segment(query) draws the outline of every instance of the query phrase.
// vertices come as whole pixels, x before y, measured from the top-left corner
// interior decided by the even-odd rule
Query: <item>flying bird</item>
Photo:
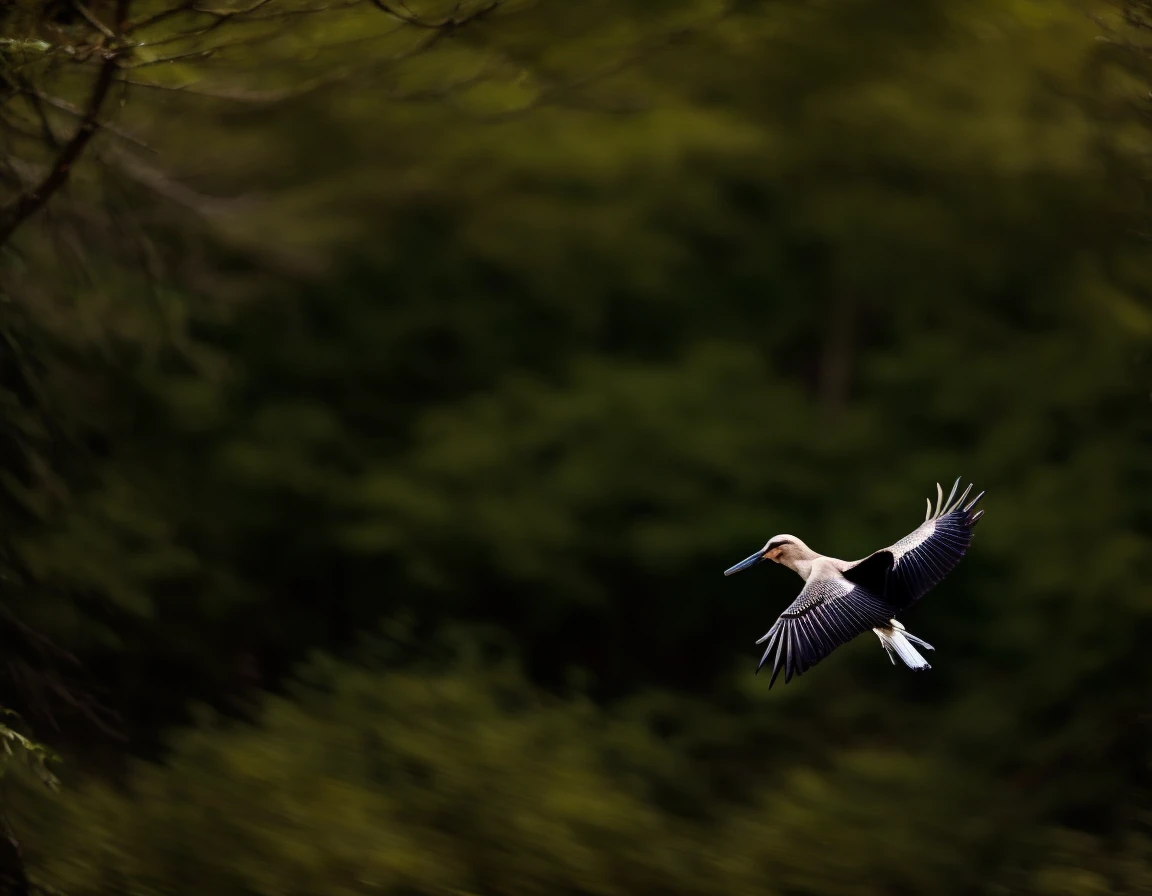
[[[960,562],[970,545],[974,528],[985,510],[973,511],[984,491],[965,504],[971,485],[957,498],[958,478],[946,500],[938,483],[935,507],[929,498],[925,520],[918,528],[891,546],[854,563],[818,554],[797,537],[785,534],[774,536],[757,552],[726,570],[726,577],[770,559],[796,572],[806,581],[802,591],[757,644],[768,643],[756,673],[773,657],[770,689],[783,670],[785,683],[811,668],[848,641],[871,629],[895,666],[894,654],[913,671],[931,668],[913,644],[932,650],[932,646],[910,633],[894,617],[926,595]]]

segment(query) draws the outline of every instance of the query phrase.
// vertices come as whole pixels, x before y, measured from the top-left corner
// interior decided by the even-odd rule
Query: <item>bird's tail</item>
[[[888,653],[890,660],[895,664],[894,654],[899,657],[906,666],[914,670],[927,670],[932,667],[916,649],[913,644],[917,644],[929,650],[934,649],[931,645],[919,638],[907,632],[901,624],[893,619],[890,627],[872,629],[880,639],[882,646]]]

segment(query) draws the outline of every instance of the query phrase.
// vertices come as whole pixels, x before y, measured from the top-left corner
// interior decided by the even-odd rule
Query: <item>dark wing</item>
[[[887,626],[893,614],[893,608],[885,601],[861,586],[838,577],[830,580],[809,581],[796,599],[781,615],[773,626],[757,643],[768,642],[764,654],[757,668],[757,673],[775,651],[770,689],[780,672],[784,671],[786,684],[795,675],[802,674],[845,643],[877,626]]]
[[[937,485],[937,501],[935,509],[929,499],[925,521],[914,531],[888,548],[877,552],[846,569],[843,574],[848,580],[870,589],[898,609],[903,609],[919,600],[942,580],[962,559],[971,543],[973,529],[983,514],[984,510],[974,511],[984,492],[965,504],[971,485],[957,498],[958,478],[948,498],[944,501],[941,486]]]

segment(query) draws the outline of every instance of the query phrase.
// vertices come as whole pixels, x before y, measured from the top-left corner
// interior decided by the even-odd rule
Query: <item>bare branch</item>
[[[99,119],[118,70],[118,52],[114,47],[106,51],[82,119],[72,138],[65,143],[46,177],[38,186],[24,193],[3,211],[4,215],[0,223],[0,246],[4,245],[24,222],[42,208],[48,201],[68,180],[72,167],[81,156],[99,129]],[[126,20],[131,0],[117,0],[116,9],[117,24]]]
[[[457,1],[451,13],[440,20],[430,21],[418,16],[401,0],[402,11],[381,0],[368,0],[369,3],[390,17],[413,27],[451,32],[467,24],[474,23],[496,11],[503,4],[503,0],[494,0],[461,18],[459,14],[461,2]]]
[[[85,111],[71,103],[28,86],[21,91],[56,109],[74,117],[83,118]],[[156,153],[156,150],[139,137],[119,126],[109,122],[96,121],[97,127],[148,151]]]
[[[289,19],[298,19],[320,13],[342,11],[362,6],[366,0],[343,0],[325,5],[298,9],[274,10],[261,15],[246,15],[243,20],[246,24]],[[137,48],[146,48],[150,49],[182,42],[206,35],[216,30],[223,20],[216,20],[210,24],[184,31],[179,31],[157,40],[137,44]]]
[[[45,142],[54,149],[59,148],[60,142],[49,120],[40,98],[33,92],[21,90],[37,118]]]
[[[209,24],[200,28],[177,33],[161,41],[141,45],[151,47],[170,44],[175,42],[209,34],[219,29],[224,25],[232,20],[242,16],[248,21],[256,20],[256,17],[250,15],[265,6],[268,0],[259,0],[261,1],[245,9],[228,12],[206,10],[196,7],[192,8],[191,12],[213,17],[213,21]]]
[[[148,60],[134,61],[125,61],[120,63],[121,69],[134,69],[151,67],[179,61],[210,58],[220,52],[237,47],[246,46],[262,43],[284,34],[285,28],[274,31],[214,44],[208,47]]]
[[[101,152],[101,157],[112,162],[129,178],[159,195],[204,217],[208,217],[238,210],[251,203],[245,200],[221,198],[202,194],[178,182],[163,172],[148,165],[139,159],[117,148]]]
[[[382,58],[376,58],[356,70],[345,68],[317,78],[298,87],[264,91],[239,88],[207,88],[189,85],[169,85],[122,76],[117,80],[135,87],[166,92],[187,94],[237,102],[270,105],[304,96],[335,84],[346,82],[357,76],[408,60],[428,50],[447,33],[437,29],[410,47]],[[402,25],[384,34],[355,38],[339,45],[344,46],[391,36],[406,27]],[[129,69],[142,68],[146,66],[125,66]]]
[[[87,21],[102,34],[107,38],[111,40],[116,38],[114,32],[105,25],[79,0],[72,0],[72,5],[82,16]]]
[[[114,82],[117,68],[115,57],[110,55],[102,65],[83,119],[73,136],[64,147],[45,179],[39,186],[19,197],[6,211],[5,220],[0,225],[0,246],[7,242],[20,225],[39,210],[67,181],[72,168],[98,130],[98,118],[110,88]]]
[[[195,0],[185,0],[185,2],[161,11],[138,21],[125,23],[124,35],[129,36],[141,29],[150,27],[182,14],[195,12]]]
[[[267,5],[271,0],[258,0],[252,5],[246,8],[235,10],[214,10],[201,7],[193,0],[187,0],[181,4],[159,12],[137,22],[129,22],[124,29],[124,35],[130,35],[143,28],[147,28],[182,14],[196,14],[213,17],[217,20],[217,24],[221,24],[228,19],[246,15]]]
[[[235,102],[270,105],[303,96],[348,79],[350,73],[345,70],[319,78],[299,87],[262,91],[232,88],[226,89],[206,89],[189,85],[168,85],[122,77],[118,79],[119,83],[145,89],[198,96]]]
[[[255,14],[269,4],[271,0],[261,0],[245,8],[233,10],[217,10],[199,6],[192,0],[160,12],[146,19],[128,25],[124,33],[128,35],[181,15],[207,17],[214,19],[210,23],[171,35],[155,42],[145,43],[140,46],[156,46],[203,35],[215,30],[230,21],[239,19],[248,22],[259,22],[290,18],[298,18],[325,12],[347,10],[361,5],[367,0],[337,0],[317,6],[295,9],[272,10],[260,15]]]
[[[609,114],[634,114],[644,108],[634,103],[628,103],[611,106],[581,98],[579,93],[581,89],[603,81],[624,71],[652,54],[665,50],[708,27],[716,25],[733,13],[733,4],[727,4],[715,13],[697,22],[654,35],[633,45],[627,54],[600,69],[588,72],[579,78],[565,78],[544,73],[536,67],[535,76],[543,83],[539,93],[530,101],[519,107],[496,113],[476,113],[461,107],[459,103],[452,103],[456,110],[482,122],[496,123],[508,120],[547,106],[580,109]],[[498,54],[512,65],[522,69],[528,68],[530,64],[516,58],[507,51],[502,51]]]

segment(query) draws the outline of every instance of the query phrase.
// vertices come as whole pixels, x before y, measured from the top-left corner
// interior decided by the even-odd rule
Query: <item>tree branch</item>
[[[74,135],[64,146],[48,174],[38,186],[23,194],[7,209],[0,227],[0,246],[4,245],[24,222],[44,206],[47,202],[67,181],[72,167],[84,151],[99,128],[98,118],[114,80],[117,69],[115,56],[104,59],[84,116]]]
[[[21,195],[3,211],[3,217],[0,221],[0,246],[6,244],[18,228],[44,206],[49,200],[67,181],[73,166],[83,153],[100,127],[99,118],[118,71],[118,52],[114,45],[106,50],[80,124],[70,140],[65,143],[48,173],[38,185]],[[116,28],[120,29],[126,21],[130,0],[116,0]]]
[[[450,14],[436,21],[431,21],[421,18],[412,11],[403,0],[399,0],[402,9],[395,8],[382,0],[369,0],[369,3],[390,17],[408,25],[423,29],[451,32],[464,25],[476,22],[496,11],[502,4],[504,0],[492,0],[474,11],[462,17],[459,15],[461,2],[457,0]]]
[[[72,5],[82,16],[86,21],[107,38],[111,40],[115,38],[114,32],[105,25],[79,0],[72,0]]]

